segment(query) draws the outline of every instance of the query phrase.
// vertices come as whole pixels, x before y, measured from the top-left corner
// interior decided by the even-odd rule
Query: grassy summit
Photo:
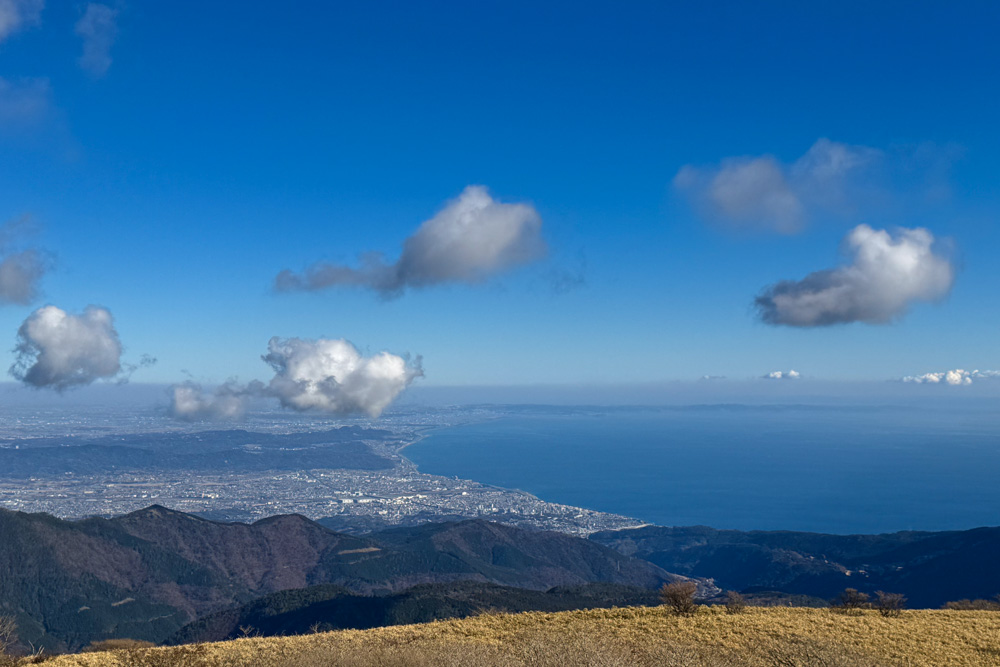
[[[346,631],[280,638],[254,638],[170,648],[63,656],[47,663],[54,667],[139,666],[207,666],[312,667],[340,665],[356,667],[427,665],[451,667],[544,665],[572,667],[586,665],[686,665],[705,666],[824,665],[849,667],[895,665],[1000,665],[1000,614],[993,612],[929,610],[905,611],[901,618],[884,618],[871,611],[852,617],[822,609],[790,608],[750,608],[744,614],[729,615],[721,608],[702,608],[692,617],[676,617],[659,607],[546,613],[488,614],[464,619],[360,631]]]

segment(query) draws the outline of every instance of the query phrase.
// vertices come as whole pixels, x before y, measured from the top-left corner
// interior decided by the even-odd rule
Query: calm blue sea
[[[775,407],[762,408],[731,406],[641,411],[536,411],[439,431],[404,451],[423,472],[471,479],[498,486],[522,489],[550,501],[623,514],[661,525],[706,525],[721,528],[867,533],[903,530],[947,530],[1000,524],[1000,417],[994,411],[955,411],[951,409]]]

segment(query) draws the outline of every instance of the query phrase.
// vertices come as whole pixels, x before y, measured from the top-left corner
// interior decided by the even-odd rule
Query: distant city
[[[64,519],[121,515],[156,504],[215,520],[250,522],[276,515],[298,513],[339,531],[359,533],[390,527],[467,518],[483,518],[511,525],[583,535],[599,531],[643,525],[628,517],[543,501],[528,493],[464,480],[420,473],[402,450],[432,430],[497,417],[499,413],[486,407],[400,411],[377,420],[343,420],[336,428],[326,419],[291,419],[284,413],[253,413],[238,429],[178,424],[157,415],[124,410],[77,412],[71,417],[26,408],[0,422],[0,507],[27,512],[45,512]]]

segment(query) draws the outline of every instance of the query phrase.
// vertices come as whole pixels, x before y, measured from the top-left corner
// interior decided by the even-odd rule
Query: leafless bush
[[[690,615],[695,613],[698,607],[694,600],[695,595],[697,592],[697,584],[693,581],[679,581],[668,584],[665,584],[660,590],[660,597],[663,603],[669,607],[674,614],[679,615]]]
[[[883,617],[899,617],[904,609],[907,598],[903,594],[880,591],[876,591],[876,599],[875,607]]]
[[[870,608],[869,597],[868,595],[853,588],[846,588],[840,595],[832,606],[833,609],[842,613],[850,615],[858,615],[865,609]]]
[[[975,610],[988,611],[1000,611],[1000,600],[994,599],[977,599],[973,600],[967,599],[960,599],[962,600],[950,601],[944,604],[943,609],[969,611]]]
[[[730,614],[738,614],[743,613],[746,609],[747,604],[745,598],[739,593],[735,591],[728,591],[726,595],[726,600],[725,604],[726,612]]]
[[[7,656],[10,650],[17,640],[17,625],[13,618],[8,616],[0,616],[0,656]]]

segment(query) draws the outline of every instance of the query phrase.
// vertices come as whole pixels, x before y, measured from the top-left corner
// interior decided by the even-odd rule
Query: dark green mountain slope
[[[948,601],[963,598],[990,598],[1000,593],[1000,570],[995,566],[1000,550],[1000,527],[937,533],[906,532],[878,535],[828,535],[811,533],[719,530],[703,527],[646,527],[640,529],[595,533],[591,539],[627,555],[643,558],[668,570],[693,577],[712,577],[721,588],[749,591],[771,590],[831,598],[848,586],[872,593],[877,589],[904,593],[914,607],[938,607]]]
[[[298,515],[272,517],[252,524],[218,523],[156,506],[121,517],[70,522],[45,515],[0,511],[0,613],[16,616],[24,640],[51,650],[80,647],[96,639],[123,637],[160,641],[196,618],[276,591],[332,583],[360,594],[397,591],[421,583],[471,580],[538,589],[596,581],[654,587],[672,576],[650,563],[626,557],[591,542],[554,533],[540,533],[505,527],[494,531],[485,523],[437,524],[405,547],[389,539],[363,538],[337,533]],[[475,548],[459,548],[455,545],[479,545]]]
[[[245,605],[212,614],[184,627],[166,642],[176,644],[217,641],[239,637],[245,631],[265,636],[304,634],[313,630],[356,629],[425,622],[447,618],[465,617],[486,610],[510,612],[529,611],[557,611],[602,607],[658,604],[658,594],[647,589],[611,584],[591,584],[575,587],[556,587],[544,592],[475,582],[457,582],[446,584],[424,584],[387,596],[356,596],[340,586],[321,586],[275,593]]]
[[[371,538],[388,547],[412,554],[425,569],[432,572],[457,572],[477,573],[486,580],[513,586],[541,589],[556,585],[571,585],[593,582],[619,583],[647,588],[655,588],[675,577],[659,568],[651,569],[639,560],[624,556],[603,546],[596,549],[585,548],[582,544],[599,545],[564,534],[544,531],[531,531],[481,520],[467,520],[458,522],[430,523],[414,527],[398,528],[372,534]]]

